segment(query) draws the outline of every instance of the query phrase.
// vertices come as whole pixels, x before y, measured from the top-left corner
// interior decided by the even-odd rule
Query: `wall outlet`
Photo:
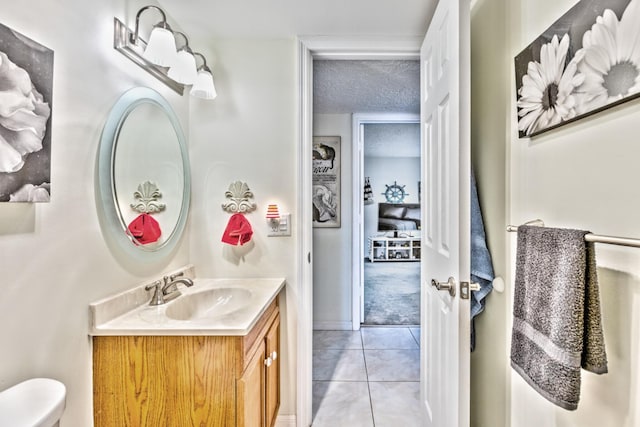
[[[268,237],[289,236],[291,235],[290,220],[290,213],[284,213],[280,215],[280,222],[277,230],[274,231],[268,223],[268,230],[267,235]]]

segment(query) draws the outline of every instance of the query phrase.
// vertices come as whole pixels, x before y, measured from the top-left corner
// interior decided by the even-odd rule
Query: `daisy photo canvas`
[[[638,97],[640,93],[640,0],[581,0],[519,54],[515,57],[518,127],[520,137],[530,137]]]

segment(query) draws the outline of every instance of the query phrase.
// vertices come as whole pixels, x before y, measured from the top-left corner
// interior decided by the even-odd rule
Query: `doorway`
[[[354,169],[354,199],[359,200],[360,220],[355,220],[353,241],[354,261],[358,260],[359,271],[354,274],[354,317],[361,325],[418,326],[420,322],[420,259],[421,223],[420,194],[421,160],[419,114],[355,114],[354,119],[354,140],[359,142],[359,152]],[[416,81],[415,91],[419,94],[419,88]]]
[[[469,245],[468,234],[465,226],[468,222],[469,144],[469,33],[470,29],[468,4],[453,0],[439,1],[423,44],[420,36],[388,40],[383,37],[354,39],[317,37],[299,39],[300,116],[299,129],[300,142],[298,154],[300,168],[299,181],[300,194],[299,203],[300,225],[298,239],[299,266],[298,313],[298,427],[305,427],[311,424],[312,393],[313,269],[312,257],[313,231],[311,224],[312,188],[311,166],[313,126],[313,58],[335,59],[354,58],[380,59],[385,58],[420,58],[425,70],[421,85],[422,99],[439,102],[440,109],[432,111],[430,103],[421,109],[421,126],[423,130],[422,147],[430,175],[425,183],[425,199],[430,207],[427,225],[421,230],[425,240],[420,264],[423,272],[428,268],[436,277],[445,276],[440,269],[431,269],[439,254],[446,256],[452,262],[440,266],[449,270],[457,277],[468,277]],[[422,348],[430,349],[428,359],[438,363],[426,363],[427,353],[421,354],[420,391],[421,411],[428,419],[428,425],[469,425],[469,346],[468,341],[469,303],[463,299],[454,297],[455,278],[446,283],[431,281],[440,285],[437,290],[423,287],[422,306],[442,300],[447,302],[448,310],[422,310],[447,317],[440,323],[421,314],[421,323],[439,325],[433,334],[425,335],[425,329],[421,328]],[[443,100],[435,95],[442,92],[450,94]],[[433,201],[448,203],[441,210]],[[442,165],[440,160],[450,161],[448,165]],[[434,243],[441,249],[436,255]],[[452,194],[450,199],[442,194]],[[440,84],[441,77],[448,77]],[[449,291],[446,295],[440,289]]]
[[[419,109],[419,63],[415,60],[314,60],[313,65],[314,97],[313,134],[315,144],[330,138],[340,140],[340,149],[335,149],[335,163],[341,166],[339,202],[341,226],[328,228],[321,223],[313,229],[314,330],[313,335],[313,411],[314,425],[333,425],[345,421],[344,402],[350,400],[361,409],[352,408],[347,413],[368,414],[372,421],[409,414],[405,425],[418,425],[419,415],[415,410],[419,405],[419,326],[420,289],[419,248],[405,250],[399,247],[386,254],[406,254],[407,258],[376,259],[375,268],[403,270],[402,265],[415,267],[413,302],[417,310],[412,322],[382,321],[371,323],[381,327],[360,329],[367,307],[365,289],[363,285],[367,240],[378,234],[377,213],[367,217],[364,207],[377,209],[388,197],[376,194],[373,206],[363,206],[364,174],[370,166],[376,192],[384,190],[385,176],[410,183],[404,198],[396,196],[395,202],[414,201],[414,216],[419,221],[419,181],[421,175]],[[402,397],[396,406],[383,399],[387,387],[394,387]],[[419,242],[419,225],[411,221],[414,241]],[[400,243],[410,229],[401,228],[396,241]],[[313,163],[314,169],[325,164],[317,154]],[[386,290],[400,288],[395,280],[385,286]],[[363,390],[356,399],[348,399],[354,390]],[[367,218],[375,223],[372,230],[365,226]],[[386,108],[396,112],[375,113]],[[405,327],[388,329],[389,325]]]
[[[297,374],[297,427],[308,427],[312,421],[312,385],[313,293],[313,261],[311,256],[313,241],[313,229],[311,224],[312,212],[312,177],[306,159],[312,159],[313,111],[313,59],[342,59],[346,58],[365,59],[418,59],[422,38],[418,37],[397,38],[392,41],[378,38],[351,40],[320,37],[299,38],[299,47],[300,113],[299,130],[300,142],[298,155],[301,163],[299,184],[301,189],[298,208],[301,218],[308,218],[308,221],[300,221],[298,240],[298,252],[301,260],[297,279],[300,284],[298,299],[299,315],[298,319]]]

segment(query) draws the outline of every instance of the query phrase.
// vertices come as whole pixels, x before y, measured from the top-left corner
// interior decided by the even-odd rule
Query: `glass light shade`
[[[178,82],[187,85],[192,85],[196,81],[197,75],[196,61],[194,55],[186,50],[180,50],[177,54],[176,61],[171,66],[168,72],[168,76]]]
[[[150,36],[149,41],[143,54],[143,58],[152,63],[159,66],[168,67],[175,63],[176,57],[176,48],[174,35],[170,30],[160,27],[154,27]]]
[[[190,93],[192,96],[204,99],[212,100],[216,98],[217,94],[214,83],[212,74],[205,70],[198,71],[196,80],[191,89]]]
[[[269,204],[268,207],[266,217],[268,219],[278,219],[281,217],[280,216],[277,204]]]

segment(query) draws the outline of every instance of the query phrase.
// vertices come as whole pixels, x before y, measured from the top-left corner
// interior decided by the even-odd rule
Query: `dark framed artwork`
[[[53,51],[0,23],[0,202],[46,202],[50,201],[51,169],[51,130],[53,67]]]
[[[534,136],[636,98],[640,95],[640,0],[581,0],[519,54],[515,58],[515,72],[517,95],[518,128],[520,138]]]
[[[312,177],[313,227],[322,228],[338,228],[341,226],[340,221],[340,209],[341,205],[340,194],[340,173],[341,169],[340,160],[340,146],[341,138],[338,136],[313,136],[313,175]]]

